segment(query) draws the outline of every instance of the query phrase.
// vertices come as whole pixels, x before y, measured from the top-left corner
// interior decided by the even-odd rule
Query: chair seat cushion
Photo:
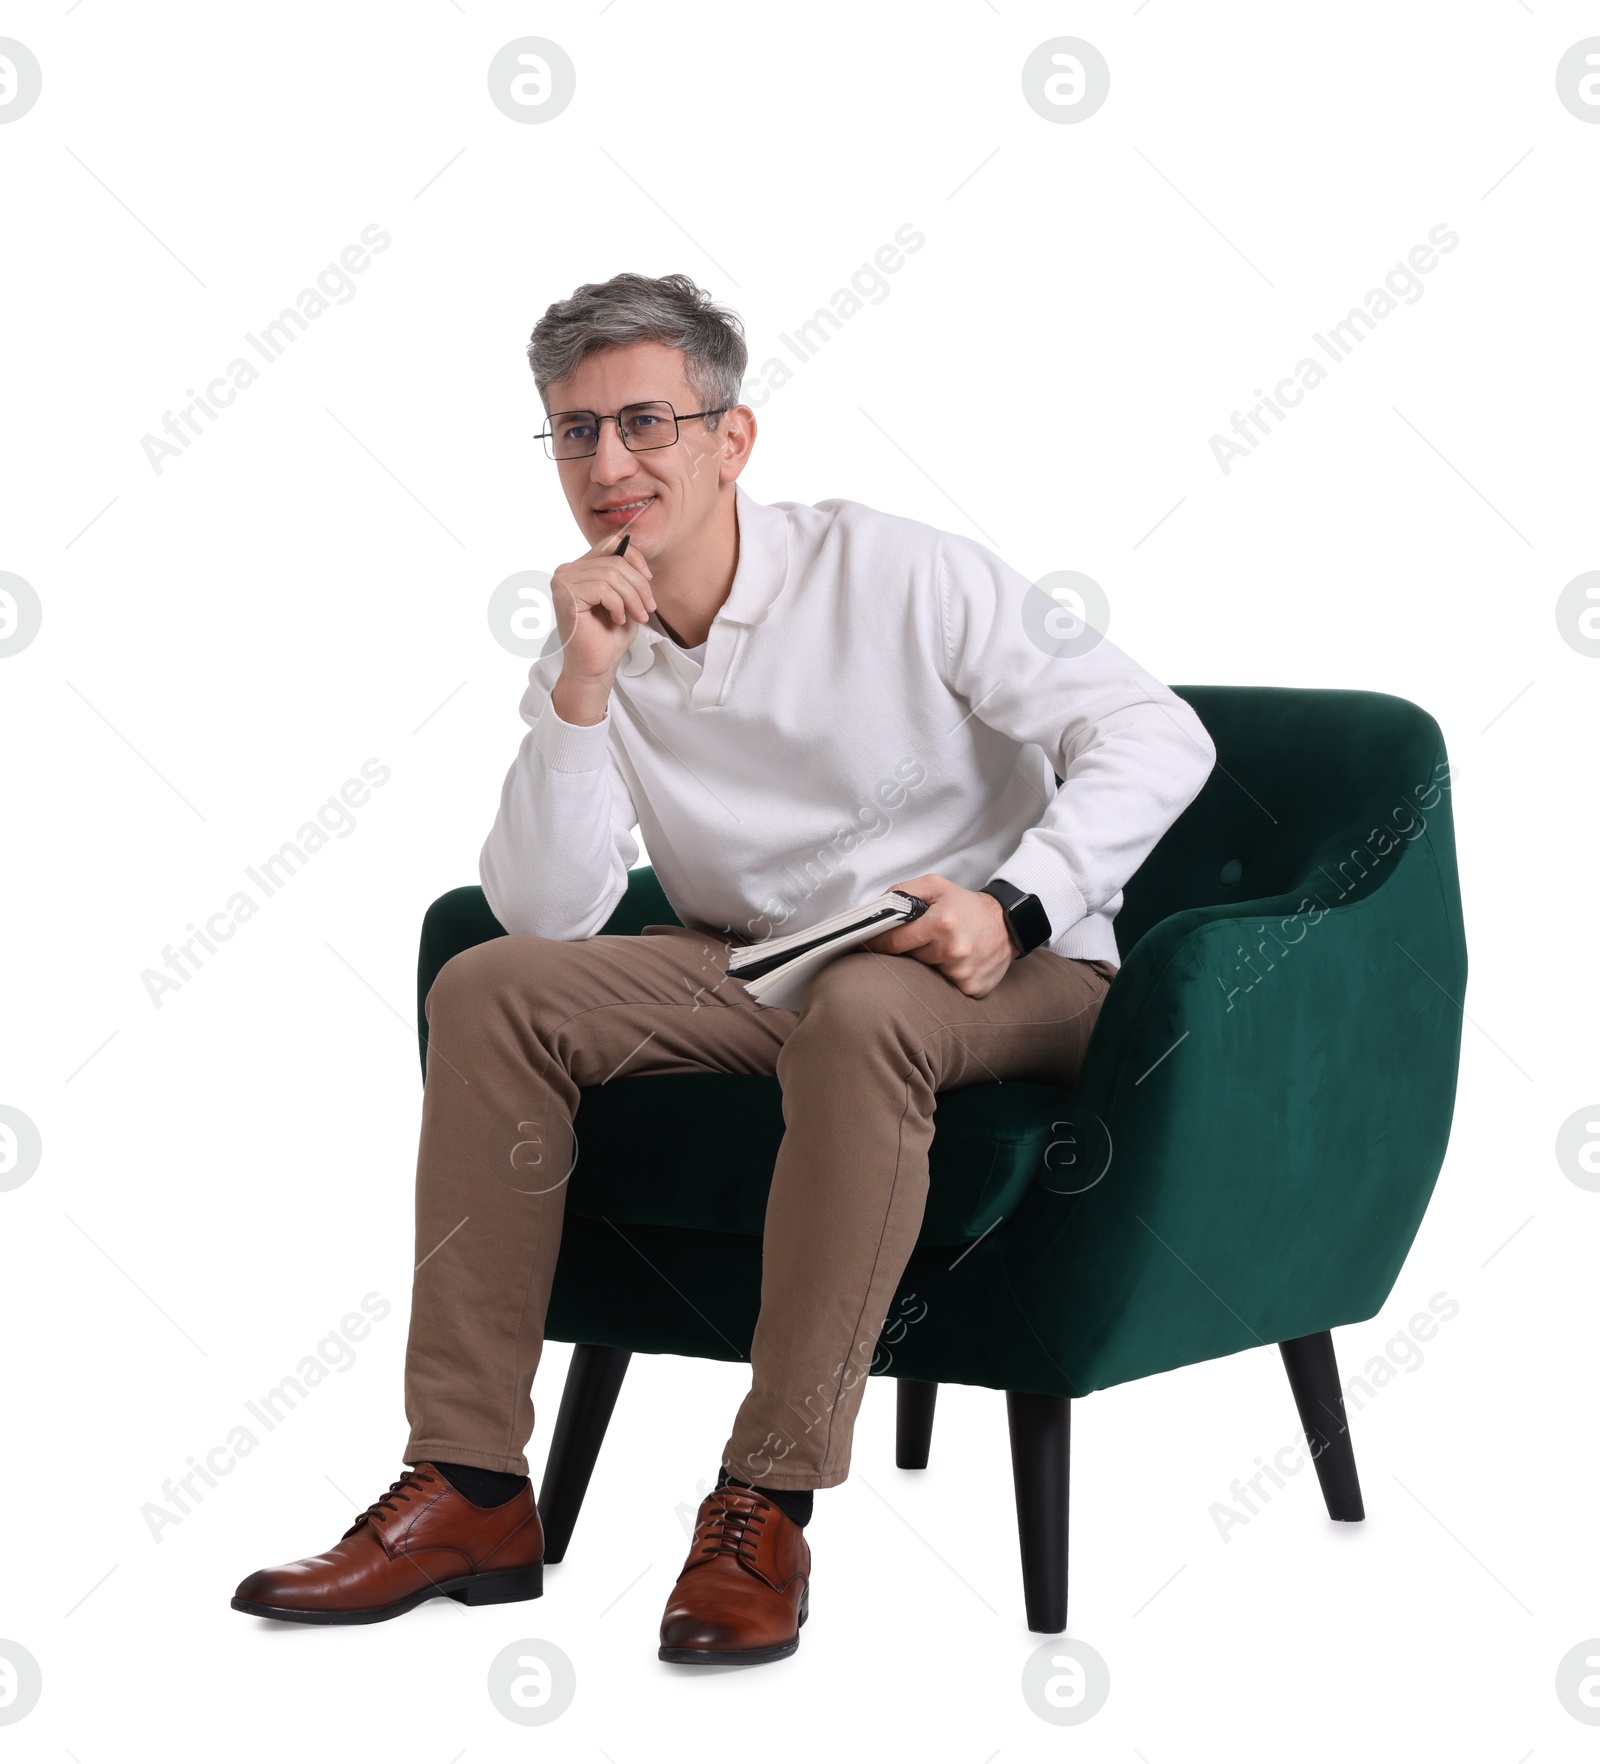
[[[774,1077],[722,1074],[672,1074],[627,1078],[581,1090],[576,1125],[579,1153],[568,1196],[568,1211],[590,1218],[760,1236],[776,1154],[784,1131],[781,1087]],[[1071,1092],[1051,1084],[989,1082],[939,1093],[930,1159],[930,1190],[920,1242],[931,1245],[967,1243],[980,1237],[1018,1206],[1044,1166],[1053,1135],[1059,1139]]]

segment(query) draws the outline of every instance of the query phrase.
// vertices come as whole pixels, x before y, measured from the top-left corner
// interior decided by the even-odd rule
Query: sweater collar
[[[782,509],[758,502],[735,482],[735,510],[739,539],[739,557],[729,595],[713,620],[713,635],[718,622],[741,625],[758,625],[785,584],[788,572],[788,524]],[[625,675],[639,675],[651,665],[656,644],[672,641],[650,624],[639,628],[618,671]]]

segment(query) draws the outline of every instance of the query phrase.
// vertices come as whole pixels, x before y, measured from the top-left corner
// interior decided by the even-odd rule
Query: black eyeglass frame
[[[679,414],[668,400],[643,400],[621,407],[613,416],[586,410],[566,411],[548,414],[546,429],[540,431],[535,437],[544,443],[547,457],[556,463],[592,457],[598,450],[601,423],[608,420],[616,422],[623,445],[630,451],[653,451],[676,444],[680,437],[679,428],[682,422],[705,416],[724,414],[733,407]],[[651,444],[647,447],[636,447],[628,441],[621,419],[629,412],[663,407],[673,415],[674,432],[672,440]],[[596,427],[596,444],[586,453],[557,456],[553,449],[554,434],[553,423],[558,416],[585,416],[593,419]]]

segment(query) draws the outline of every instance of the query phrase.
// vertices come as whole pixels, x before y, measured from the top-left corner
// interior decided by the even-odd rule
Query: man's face
[[[631,534],[630,547],[641,547],[652,560],[697,534],[709,520],[723,482],[736,476],[748,451],[748,440],[740,446],[737,421],[724,414],[717,430],[707,431],[700,418],[681,423],[676,444],[632,452],[622,442],[616,422],[600,422],[597,453],[590,457],[557,462],[562,488],[581,531],[592,545],[608,535]],[[681,351],[652,341],[603,349],[589,356],[569,380],[548,387],[549,409],[553,414],[581,409],[612,417],[626,405],[664,399],[680,414],[707,408],[685,380]],[[743,411],[749,430],[754,421]]]

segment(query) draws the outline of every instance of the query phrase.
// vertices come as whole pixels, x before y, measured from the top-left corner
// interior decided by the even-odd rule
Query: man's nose
[[[620,425],[611,419],[601,419],[598,425],[597,447],[592,468],[594,475],[603,482],[608,484],[630,475],[633,470],[633,457],[621,438]]]

